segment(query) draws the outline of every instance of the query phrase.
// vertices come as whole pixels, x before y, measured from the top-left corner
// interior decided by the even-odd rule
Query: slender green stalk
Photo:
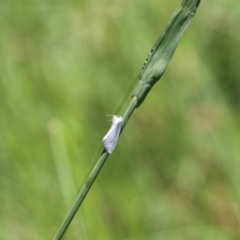
[[[89,175],[87,180],[77,196],[76,199],[68,213],[59,228],[59,229],[54,238],[54,240],[58,240],[62,238],[69,225],[74,217],[87,194],[92,185],[101,169],[109,155],[106,151],[103,151],[97,162]],[[135,96],[130,103],[123,117],[123,122],[122,129],[123,129],[134,110],[137,105],[137,102]]]
[[[143,66],[138,83],[134,91],[132,99],[123,116],[122,131],[127,123],[135,108],[139,107],[155,83],[160,79],[167,67],[182,36],[194,15],[201,0],[183,0],[182,4],[175,12],[154,45],[149,54]],[[108,156],[108,152],[103,151],[97,162],[91,172],[86,182],[80,191],[72,207],[63,221],[59,229],[54,238],[54,240],[58,240],[61,239],[75,215],[95,180],[97,176],[105,162]]]

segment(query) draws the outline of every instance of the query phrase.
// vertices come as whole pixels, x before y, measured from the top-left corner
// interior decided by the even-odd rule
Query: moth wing
[[[122,122],[118,122],[118,123],[112,125],[112,126],[108,132],[103,139],[103,144],[106,151],[110,154],[111,154],[115,147],[118,140],[121,129],[121,126]]]

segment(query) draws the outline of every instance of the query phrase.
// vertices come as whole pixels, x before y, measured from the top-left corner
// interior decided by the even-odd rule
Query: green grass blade
[[[142,103],[154,84],[158,81],[165,71],[182,36],[194,15],[201,0],[184,0],[179,8],[175,12],[171,18],[167,25],[154,45],[144,65],[140,74],[140,78],[136,87],[133,94],[133,97],[128,107],[123,116],[122,132],[134,110],[136,108]],[[91,187],[105,162],[109,155],[104,150],[91,172],[86,182],[80,191],[76,199],[60,227],[53,240],[58,240],[62,238],[64,234]]]

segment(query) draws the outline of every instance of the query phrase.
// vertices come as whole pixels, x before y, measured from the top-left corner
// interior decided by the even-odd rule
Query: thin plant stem
[[[132,99],[123,116],[123,119],[121,131],[124,129],[135,108],[139,107],[145,99],[147,95],[155,84],[163,75],[172,57],[183,34],[186,29],[194,16],[197,9],[200,3],[200,0],[183,0],[179,8],[176,10],[164,29],[150,51],[141,71],[138,82],[134,90]],[[60,240],[63,236],[68,227],[91,187],[105,162],[109,154],[104,150],[89,175],[86,182],[78,194],[76,199],[68,213],[59,228],[53,240]]]
[[[90,173],[86,181],[76,198],[76,199],[59,228],[54,238],[52,239],[57,240],[58,240],[62,238],[67,229],[78,210],[87,194],[95,180],[108,157],[110,155],[105,151],[103,151],[103,152],[97,161],[94,167]],[[127,122],[134,110],[137,105],[137,100],[135,96],[130,103],[128,107],[123,116],[123,120],[122,131],[125,126]]]

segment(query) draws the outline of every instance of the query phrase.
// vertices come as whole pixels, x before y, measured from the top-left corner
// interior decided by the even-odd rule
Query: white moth
[[[112,124],[110,129],[104,137],[102,141],[103,143],[104,148],[108,154],[111,154],[115,147],[118,140],[122,125],[123,120],[121,116],[112,115]]]

